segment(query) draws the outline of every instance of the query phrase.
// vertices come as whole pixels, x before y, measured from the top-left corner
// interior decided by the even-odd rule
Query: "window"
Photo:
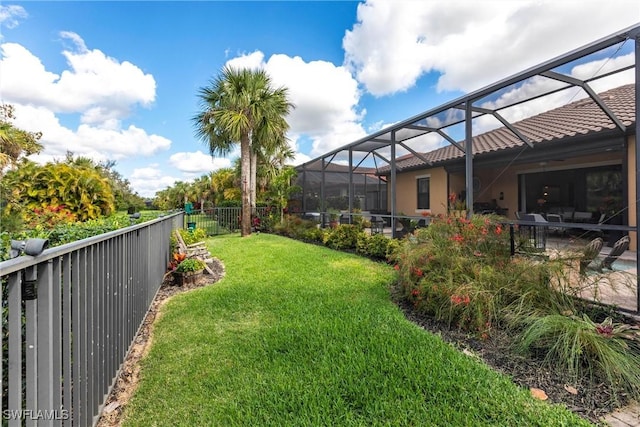
[[[430,209],[430,194],[429,190],[430,184],[430,177],[426,177],[422,178],[417,178],[417,209]]]

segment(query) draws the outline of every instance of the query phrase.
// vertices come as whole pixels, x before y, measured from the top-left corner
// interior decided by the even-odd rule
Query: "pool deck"
[[[586,277],[582,280],[572,276],[571,282],[580,281],[581,292],[579,296],[586,299],[590,299],[607,304],[616,306],[626,311],[638,313],[637,264],[637,251],[626,250],[613,265],[614,271],[606,270],[599,272],[594,269],[588,269]],[[578,251],[585,247],[589,240],[560,237],[550,237],[547,241],[547,250],[570,251]],[[612,248],[605,245],[596,259],[596,262],[605,258],[610,252]]]

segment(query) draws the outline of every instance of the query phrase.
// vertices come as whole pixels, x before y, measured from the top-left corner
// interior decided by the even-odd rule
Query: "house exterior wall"
[[[526,164],[512,165],[506,168],[484,169],[480,167],[474,167],[474,176],[479,178],[480,188],[474,194],[474,202],[490,202],[494,201],[502,208],[507,209],[507,218],[516,220],[515,214],[518,209],[518,195],[519,182],[522,174],[548,171],[622,164],[625,160],[620,152],[604,152],[597,155],[576,157],[562,161],[551,161]],[[417,178],[426,176],[430,176],[430,213],[434,215],[447,213],[448,195],[451,191],[459,195],[465,188],[465,178],[464,173],[456,173],[448,174],[443,167],[436,167],[396,174],[397,190],[396,197],[397,213],[403,213],[407,215],[420,215],[423,211],[417,209]],[[629,200],[628,221],[629,226],[635,226],[637,222],[634,199],[636,199],[635,164],[635,139],[632,135],[628,140],[627,157],[627,200]],[[637,237],[635,232],[630,232],[630,249],[637,250]]]
[[[437,167],[428,169],[396,174],[396,212],[411,216],[420,215],[426,211],[434,215],[439,214],[445,214],[447,210],[447,174],[443,167]],[[422,177],[430,177],[430,209],[426,210],[417,210],[417,179]],[[390,193],[388,199],[390,204],[391,199]],[[391,185],[388,190],[391,191]],[[388,209],[391,210],[391,205]]]

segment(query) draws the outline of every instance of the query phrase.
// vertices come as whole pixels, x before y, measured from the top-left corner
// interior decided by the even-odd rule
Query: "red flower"
[[[422,277],[423,276],[423,272],[420,268],[416,268],[415,267],[414,272],[418,277]]]
[[[457,306],[462,304],[467,305],[470,303],[470,296],[466,295],[461,296],[456,294],[452,294],[454,295],[451,295],[450,299],[453,304]]]
[[[502,227],[499,225],[497,225],[495,231],[496,234],[499,235],[502,233]]]
[[[419,296],[420,292],[418,289],[414,289],[412,292],[412,295],[415,297]]]
[[[462,243],[464,240],[463,236],[459,234],[455,234],[455,235],[451,237],[451,240],[455,242]]]
[[[394,268],[397,272],[400,268],[398,264],[397,263],[395,266],[394,264]]]

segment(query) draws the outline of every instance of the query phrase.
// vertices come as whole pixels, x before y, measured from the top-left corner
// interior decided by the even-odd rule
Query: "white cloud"
[[[56,113],[83,113],[83,123],[97,124],[106,120],[126,118],[130,113],[131,108],[137,105],[149,106],[154,102],[156,86],[153,76],[145,73],[133,64],[127,61],[120,62],[107,56],[98,49],[88,50],[81,38],[75,33],[66,32],[61,34],[65,39],[71,40],[75,49],[61,52],[67,60],[69,68],[63,71],[60,75],[47,71],[41,61],[21,45],[14,43],[5,43],[0,45],[2,56],[0,63],[2,70],[0,89],[6,102],[27,104],[45,107]]]
[[[27,18],[28,15],[23,7],[16,5],[12,5],[4,6],[0,5],[0,25],[10,29],[17,27],[19,24],[20,19]],[[0,30],[0,39],[2,39],[2,35]]]
[[[99,50],[89,50],[80,36],[70,32],[62,32],[61,36],[72,43],[74,49],[61,52],[67,59],[69,68],[58,74],[48,71],[40,60],[24,47],[15,43],[4,43],[0,45],[0,67],[2,74],[0,85],[3,101],[15,106],[15,125],[25,130],[42,133],[43,152],[33,158],[38,162],[62,157],[68,151],[97,160],[117,160],[137,155],[148,156],[171,147],[171,141],[164,137],[150,133],[133,124],[123,125],[122,121],[136,105],[149,106],[155,99],[155,79],[149,74],[145,74],[136,66],[126,61],[120,62],[107,56]],[[59,118],[60,113],[80,114],[78,126],[74,129],[62,124]]]
[[[169,161],[172,166],[185,173],[198,174],[203,174],[223,168],[230,167],[232,162],[227,158],[213,157],[198,150],[195,152],[181,152],[171,155]]]
[[[140,196],[153,198],[157,192],[165,189],[171,186],[180,179],[165,174],[156,163],[145,167],[135,169],[129,179],[131,185]]]
[[[590,42],[637,23],[640,10],[636,0],[623,0],[607,3],[607,8],[598,0],[533,1],[484,1],[480,3],[456,0],[446,2],[399,0],[391,2],[384,0],[370,0],[358,6],[358,22],[344,36],[345,63],[369,92],[377,96],[386,95],[410,89],[423,74],[430,72],[440,73],[437,90],[459,90],[468,92],[569,51]]]
[[[34,132],[42,132],[41,142],[44,148],[41,156],[35,156],[34,159],[47,159],[53,157],[62,157],[68,151],[97,160],[118,160],[128,157],[143,155],[148,156],[169,149],[172,141],[164,137],[153,134],[148,134],[144,129],[131,125],[125,129],[115,126],[97,127],[82,123],[75,131],[62,125],[56,115],[51,111],[43,107],[26,106],[19,104],[14,104],[16,117],[14,123],[19,128]]]
[[[283,86],[288,88],[290,101],[296,106],[287,119],[290,126],[290,138],[294,139],[291,135],[305,135],[313,140],[312,155],[317,156],[365,136],[366,132],[360,123],[365,113],[359,109],[360,92],[357,84],[347,68],[324,61],[305,62],[302,58],[280,54],[272,55],[266,62],[262,52],[258,51],[228,60],[227,65],[237,68],[263,68],[270,76],[275,87]],[[303,158],[302,153],[297,153],[297,158]]]

